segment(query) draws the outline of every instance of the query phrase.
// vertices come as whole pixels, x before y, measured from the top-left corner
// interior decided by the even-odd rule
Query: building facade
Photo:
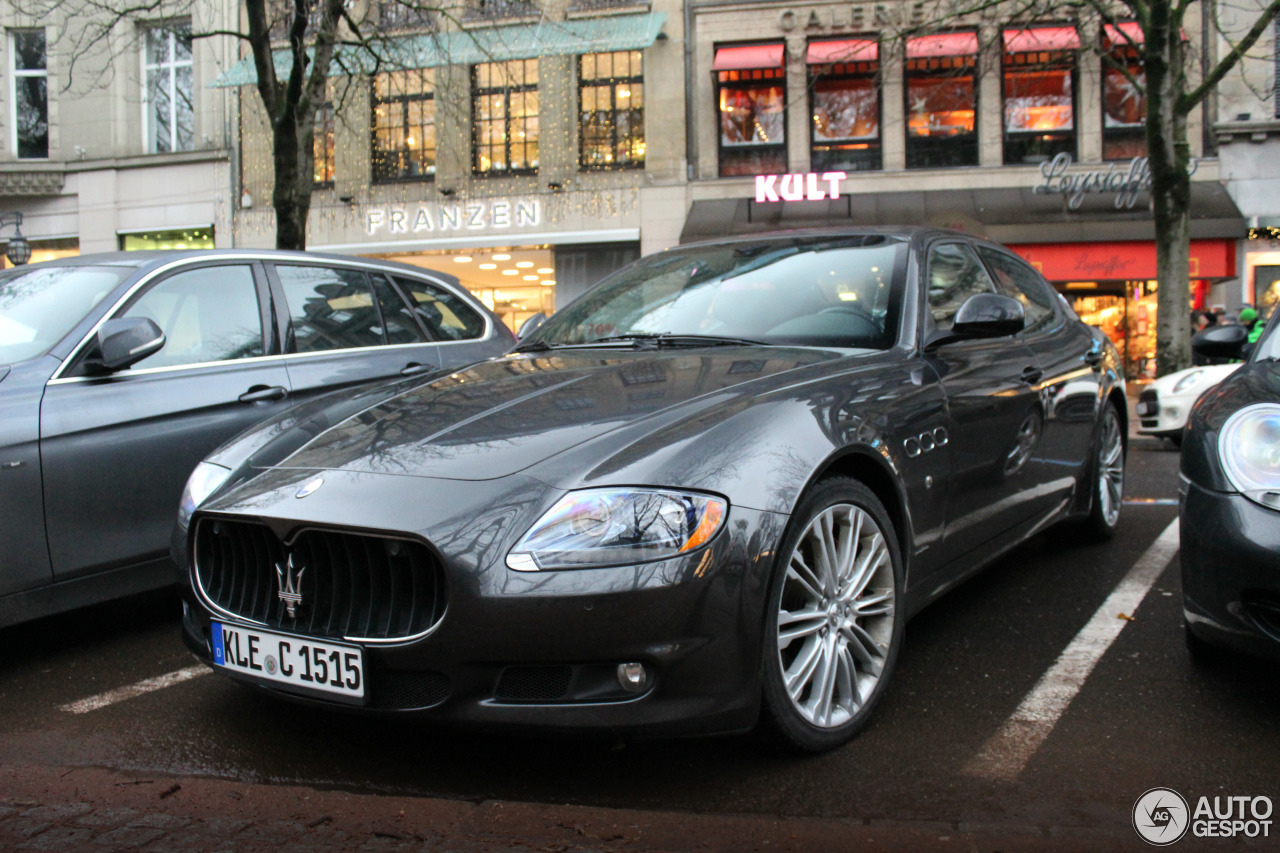
[[[224,39],[193,39],[193,33],[219,28],[228,15],[238,15],[236,2],[220,1],[190,5],[187,15],[138,19],[97,41],[92,21],[78,14],[75,3],[5,4],[0,11],[0,66],[5,72],[0,97],[0,211],[22,214],[21,233],[30,241],[35,261],[71,254],[147,247],[231,245],[231,115],[227,93],[206,88],[236,56]],[[0,251],[14,231],[0,230]]]
[[[559,308],[606,274],[638,256],[683,242],[792,227],[931,223],[984,234],[1015,247],[1120,346],[1133,377],[1150,371],[1155,340],[1155,245],[1146,180],[1138,27],[1076,27],[1063,20],[1004,20],[993,14],[941,21],[924,2],[744,2],[740,0],[470,0],[428,12],[391,0],[349,3],[350,14],[393,46],[394,61],[352,76],[350,62],[334,69],[326,102],[317,117],[309,249],[393,258],[454,273],[512,325]],[[49,43],[43,61],[31,45],[44,28],[9,11],[6,25],[6,155],[0,159],[0,189],[40,252],[92,251],[196,237],[215,246],[274,246],[270,132],[253,84],[252,65],[228,39],[137,39],[133,49],[99,61],[117,72],[75,101],[64,93],[68,59]],[[1280,302],[1280,120],[1276,96],[1276,35],[1273,29],[1188,123],[1194,157],[1190,306],[1226,308]],[[1188,19],[1185,38],[1211,60],[1250,22],[1227,20],[1222,37]],[[194,31],[241,18],[240,4],[195,4]],[[20,123],[44,85],[47,134]],[[163,85],[188,88],[189,100],[164,97]]]

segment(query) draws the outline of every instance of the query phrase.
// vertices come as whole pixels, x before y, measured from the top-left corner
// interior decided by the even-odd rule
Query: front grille
[[[568,693],[573,673],[572,667],[565,665],[544,665],[540,666],[509,666],[501,673],[495,693],[495,699],[502,701],[550,701],[564,698]]]
[[[316,529],[301,531],[287,547],[269,527],[259,523],[204,519],[198,524],[195,540],[196,578],[205,597],[223,612],[274,628],[315,636],[387,640],[417,636],[433,628],[444,614],[446,599],[442,565],[430,548],[418,541]],[[286,595],[296,593],[292,616]]]

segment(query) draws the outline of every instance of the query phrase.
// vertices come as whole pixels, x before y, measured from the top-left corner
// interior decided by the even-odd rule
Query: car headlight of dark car
[[[188,527],[193,513],[207,498],[229,478],[232,472],[229,468],[202,460],[189,477],[182,494],[178,516],[178,524],[185,531]]]
[[[1248,406],[1235,412],[1221,429],[1218,440],[1218,449],[1224,472],[1234,488],[1250,499],[1274,509],[1280,509],[1280,404],[1265,403]]]
[[[688,553],[711,541],[723,522],[729,505],[723,498],[691,492],[638,488],[607,488],[570,491],[537,521],[507,556],[507,567],[519,571],[531,571],[586,568],[623,565],[666,559]]]

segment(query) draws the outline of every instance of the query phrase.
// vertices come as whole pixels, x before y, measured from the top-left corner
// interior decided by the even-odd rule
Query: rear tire
[[[866,725],[887,687],[903,638],[903,567],[894,527],[879,499],[865,485],[844,476],[822,480],[801,500],[778,552],[780,556],[770,587],[763,654],[763,725],[787,747],[804,752],[824,752],[846,743]]]

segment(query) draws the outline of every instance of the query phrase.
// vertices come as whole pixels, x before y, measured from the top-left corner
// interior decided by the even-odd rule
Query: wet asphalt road
[[[777,755],[750,738],[625,742],[528,738],[385,723],[295,707],[253,695],[222,678],[206,674],[85,713],[63,710],[70,703],[190,667],[193,662],[179,641],[177,596],[158,595],[0,631],[0,763],[85,766],[471,800],[501,799],[708,813],[1089,827],[1144,848],[1129,822],[1138,795],[1155,786],[1171,787],[1192,801],[1203,795],[1280,796],[1280,726],[1275,726],[1280,666],[1230,658],[1206,666],[1192,662],[1183,646],[1177,557],[1165,568],[1052,731],[1016,778],[1004,781],[974,774],[969,765],[1136,562],[1177,516],[1176,504],[1127,504],[1116,540],[1101,546],[1079,546],[1065,531],[1042,534],[911,621],[895,678],[875,721],[856,741],[832,754],[805,759]],[[1140,438],[1130,446],[1128,497],[1167,501],[1177,496],[1177,454],[1170,446]],[[1232,841],[1188,838],[1186,849],[1235,849]]]

